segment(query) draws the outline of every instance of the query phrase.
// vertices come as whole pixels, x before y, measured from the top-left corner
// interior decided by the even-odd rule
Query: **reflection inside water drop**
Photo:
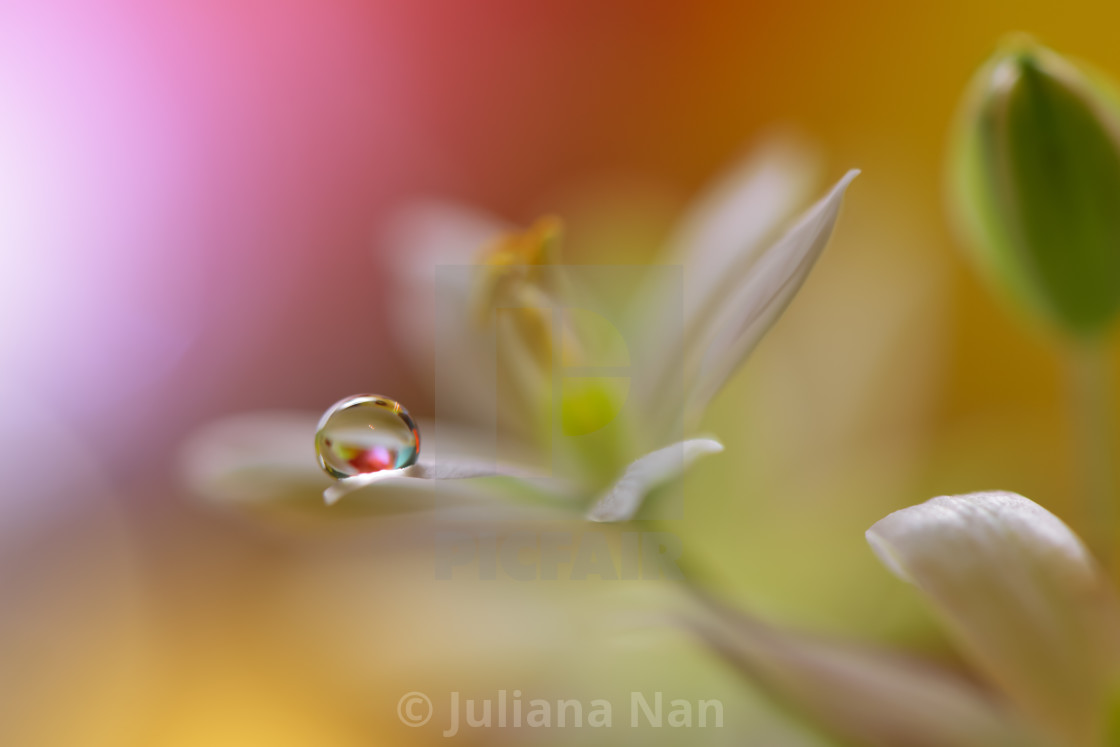
[[[416,463],[419,453],[420,441],[417,427],[406,409],[396,401],[377,395],[366,394],[347,397],[329,408],[319,422],[315,443],[320,466],[333,477],[339,479],[388,470],[404,468]]]

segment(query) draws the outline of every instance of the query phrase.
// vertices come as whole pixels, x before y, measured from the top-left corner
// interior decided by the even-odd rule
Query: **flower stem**
[[[1089,526],[1086,535],[1101,562],[1107,566],[1116,560],[1117,537],[1117,478],[1115,462],[1118,441],[1113,414],[1113,370],[1107,344],[1100,338],[1079,343],[1070,353],[1073,414],[1078,441],[1082,491],[1084,498],[1084,517]]]

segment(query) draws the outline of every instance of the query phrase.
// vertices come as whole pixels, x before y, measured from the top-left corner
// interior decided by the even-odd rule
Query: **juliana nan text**
[[[447,725],[443,732],[444,737],[453,737],[463,728],[514,727],[558,728],[609,727],[613,726],[614,708],[610,701],[603,699],[584,701],[577,699],[546,700],[538,698],[523,700],[521,690],[499,690],[495,698],[462,698],[458,692],[451,692]],[[723,727],[723,703],[716,699],[701,699],[693,701],[678,698],[666,701],[661,691],[650,694],[635,691],[630,694],[629,709],[629,725],[635,728],[643,726],[656,728]]]

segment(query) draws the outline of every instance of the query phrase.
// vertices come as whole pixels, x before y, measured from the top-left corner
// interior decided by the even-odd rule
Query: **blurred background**
[[[524,225],[545,212],[565,218],[568,258],[579,263],[650,261],[690,197],[767,131],[790,126],[822,148],[828,183],[858,166],[834,239],[802,293],[704,423],[729,449],[688,477],[685,517],[670,526],[723,594],[785,625],[919,649],[953,660],[926,610],[871,557],[862,532],[886,513],[939,494],[993,488],[1019,490],[1078,526],[1072,432],[1059,344],[991,297],[972,272],[943,218],[943,157],[947,131],[965,82],[1006,31],[1027,30],[1058,50],[1120,76],[1119,9],[1108,3],[995,2],[794,4],[476,0],[470,3],[312,0],[143,3],[9,0],[0,9],[0,743],[10,745],[270,745],[440,744],[437,731],[401,727],[394,708],[404,691],[520,689],[569,698],[673,685],[688,697],[722,697],[729,712],[724,730],[689,734],[693,744],[824,744],[703,651],[670,634],[600,635],[602,600],[646,592],[614,584],[434,583],[430,555],[386,536],[375,523],[329,522],[298,530],[197,501],[179,479],[180,444],[201,424],[254,409],[319,411],[348,393],[376,390],[430,416],[433,394],[394,342],[384,218],[414,199],[437,196],[477,206]],[[676,744],[674,734],[494,731],[456,737],[463,744]]]

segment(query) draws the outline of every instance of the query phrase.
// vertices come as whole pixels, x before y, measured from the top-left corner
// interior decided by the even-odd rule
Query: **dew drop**
[[[348,397],[338,402],[327,410],[319,422],[315,440],[316,450],[320,466],[332,477],[340,479],[387,470],[402,469],[416,463],[419,454],[420,442],[417,426],[405,408],[396,401],[377,395],[362,394]]]

